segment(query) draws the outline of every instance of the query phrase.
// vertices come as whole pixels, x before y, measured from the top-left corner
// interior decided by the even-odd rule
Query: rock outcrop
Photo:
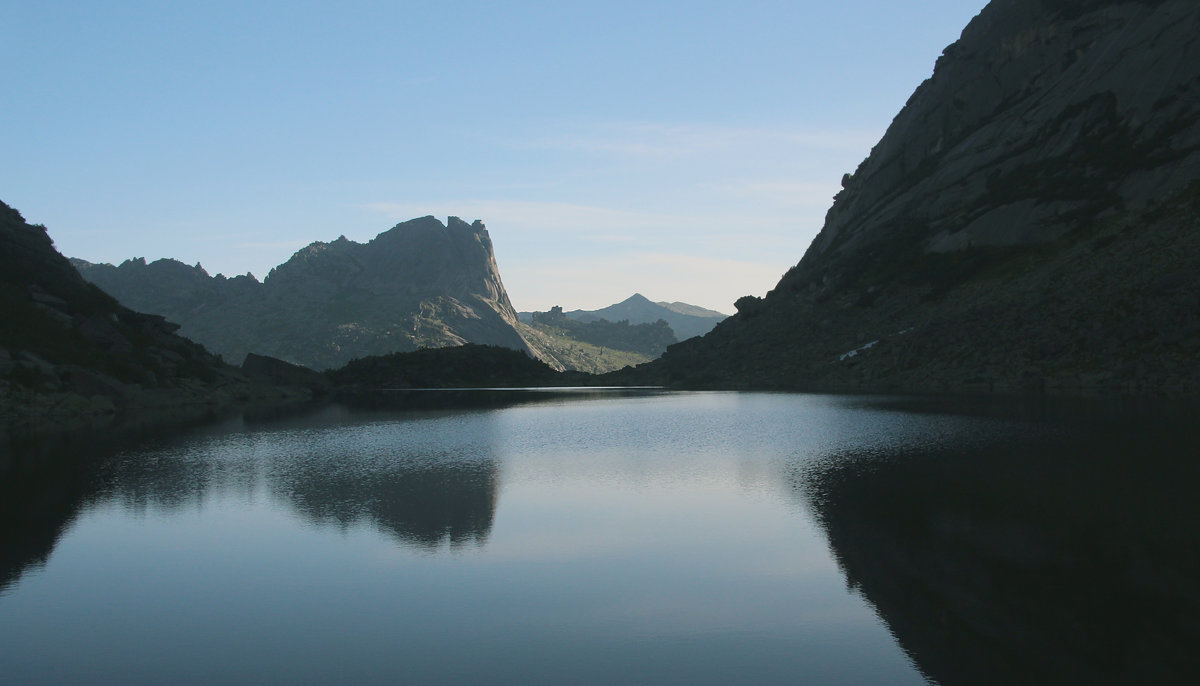
[[[739,299],[737,313],[704,338],[676,345],[645,374],[680,385],[903,390],[1152,390],[1200,388],[1200,175],[1200,4],[1186,0],[993,0],[937,61],[933,76],[918,88],[866,160],[844,180],[823,228],[804,256],[766,297]]]
[[[313,243],[276,268],[260,283],[251,275],[228,278],[210,275],[199,265],[190,267],[174,260],[128,260],[119,266],[73,261],[83,276],[131,307],[161,315],[181,325],[180,333],[201,343],[228,360],[240,361],[252,352],[319,370],[340,367],[352,359],[420,348],[454,346],[469,342],[496,345],[528,352],[529,347],[515,329],[517,317],[501,282],[488,232],[480,221],[470,224],[451,216],[446,225],[431,216],[403,222],[363,245],[340,236],[336,241]]]

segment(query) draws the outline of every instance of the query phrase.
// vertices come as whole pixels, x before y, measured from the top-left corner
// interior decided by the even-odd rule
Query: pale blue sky
[[[484,220],[492,236],[503,280],[517,309],[597,308],[639,291],[655,300],[680,300],[728,312],[739,295],[765,293],[802,254],[818,230],[843,173],[857,167],[940,54],[984,4],[984,0],[777,2],[223,2],[74,2],[6,0],[0,4],[0,198],[46,226],[63,254],[95,261],[172,257],[229,275],[251,271],[260,278],[308,242],[345,236],[362,242],[404,219],[431,214]]]

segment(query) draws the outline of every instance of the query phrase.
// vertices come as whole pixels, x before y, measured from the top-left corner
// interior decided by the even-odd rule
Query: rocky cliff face
[[[917,89],[868,158],[844,182],[820,233],[802,259],[765,298],[739,299],[737,314],[704,339],[675,346],[654,370],[660,379],[681,384],[944,390],[1197,388],[1200,380],[1194,361],[1200,356],[1200,226],[1200,4],[1184,0],[993,0],[937,62],[933,76]]]
[[[431,216],[400,223],[364,245],[341,237],[334,241],[313,243],[276,268],[260,283],[249,275],[232,278],[211,277],[198,265],[192,268],[173,260],[130,260],[117,267],[74,261],[83,276],[128,305],[158,314],[181,324],[181,333],[236,363],[252,352],[319,369],[338,367],[355,358],[427,347],[441,347],[473,342],[530,350],[515,329],[516,314],[501,283],[488,232],[481,222],[470,224],[451,216],[446,225]]]

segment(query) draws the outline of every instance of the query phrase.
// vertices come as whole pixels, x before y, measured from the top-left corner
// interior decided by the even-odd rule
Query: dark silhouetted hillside
[[[477,388],[523,387],[560,384],[564,375],[543,362],[521,352],[497,346],[467,344],[448,348],[431,348],[353,360],[342,368],[327,372],[327,376],[336,387],[343,389]]]
[[[1200,3],[1180,0],[1130,1],[993,0],[938,60],[933,75],[917,89],[866,160],[845,180],[818,236],[803,257],[764,298],[742,297],[735,314],[704,337],[674,346],[638,378],[688,386],[995,391],[1154,391],[1200,389],[1200,124]]]
[[[0,421],[67,424],[84,417],[106,417],[125,410],[160,411],[187,405],[217,406],[254,397],[279,397],[271,387],[251,385],[240,372],[224,364],[198,344],[174,334],[178,327],[159,316],[131,311],[83,278],[56,249],[43,226],[28,224],[18,211],[0,202]]]

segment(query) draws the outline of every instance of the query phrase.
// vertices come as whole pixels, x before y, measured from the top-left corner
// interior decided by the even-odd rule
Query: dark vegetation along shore
[[[304,248],[261,283],[249,276],[226,279],[180,263],[72,264],[55,251],[46,230],[0,204],[0,414],[6,422],[277,402],[350,389],[575,385],[655,385],[690,388],[1032,393],[1194,393],[1200,389],[1200,4],[1185,0],[1097,1],[1012,0],[990,3],[949,47],[859,168],[845,177],[820,233],[802,258],[764,298],[742,297],[734,314],[703,336],[678,342],[666,322],[598,323],[559,309],[520,323],[503,288],[483,224],[423,218],[398,225],[366,245],[341,239]],[[622,365],[621,357],[598,362],[594,352],[617,344],[655,360],[596,376],[562,370],[602,371]],[[661,304],[636,297],[610,308],[627,318]],[[242,366],[237,368],[176,332],[175,317],[199,340]],[[158,312],[141,315],[86,281],[76,268],[130,305]],[[710,326],[720,314],[699,312]]]
[[[570,385],[585,385],[591,376],[578,372],[559,372],[543,362],[518,351],[498,346],[469,344],[452,348],[432,349],[359,359],[326,374],[333,387],[342,391],[438,388],[489,388]]]

